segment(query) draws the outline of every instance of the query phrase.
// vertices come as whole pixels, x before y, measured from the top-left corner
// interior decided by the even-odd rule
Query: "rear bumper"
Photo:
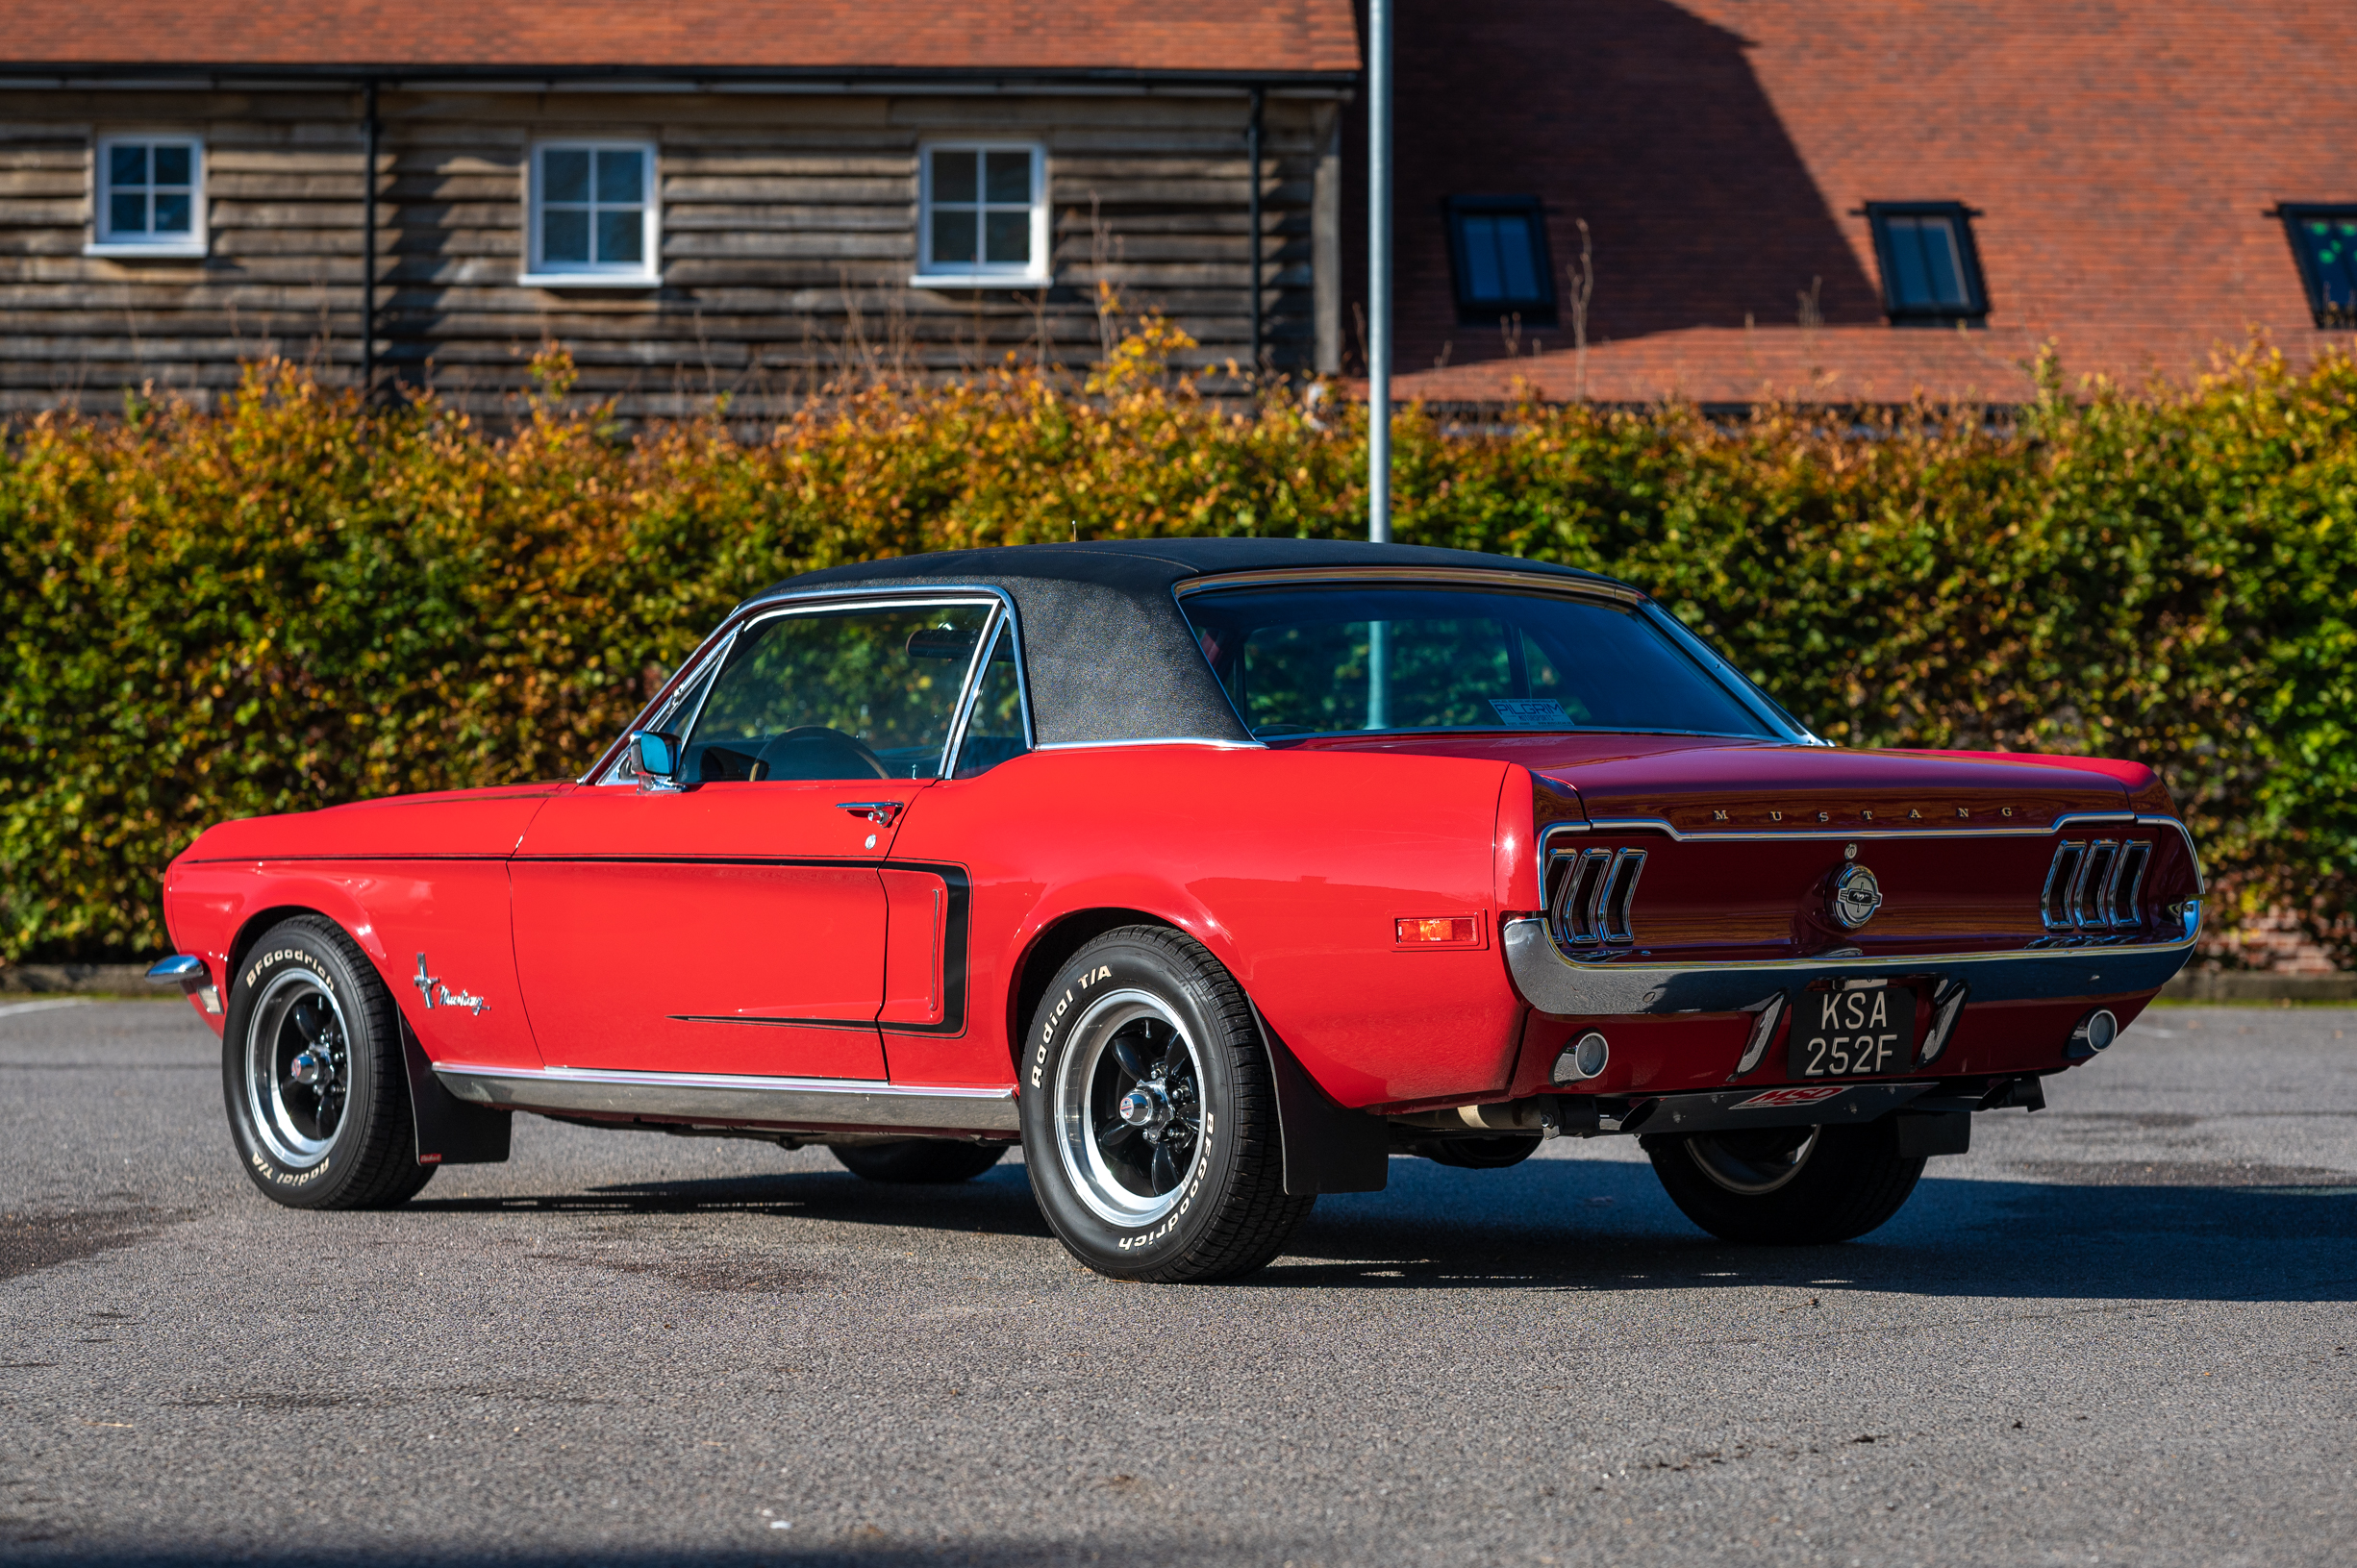
[[[2181,969],[2192,956],[2198,930],[2198,908],[2187,912],[2184,935],[2167,942],[2136,945],[2037,948],[2005,953],[1831,958],[1689,966],[1649,965],[1636,961],[1584,962],[1566,956],[1539,916],[1507,920],[1501,935],[1509,971],[1522,998],[1542,1013],[1580,1018],[1639,1014],[1724,1013],[1757,1009],[1768,997],[1868,978],[1935,977],[1968,988],[1973,1002],[2119,998],[2155,991]]]

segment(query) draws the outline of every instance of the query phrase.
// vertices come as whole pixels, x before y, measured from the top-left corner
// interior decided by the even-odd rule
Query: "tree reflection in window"
[[[700,782],[937,778],[955,709],[990,609],[983,604],[782,614],[748,626],[739,635],[687,743],[688,777]]]

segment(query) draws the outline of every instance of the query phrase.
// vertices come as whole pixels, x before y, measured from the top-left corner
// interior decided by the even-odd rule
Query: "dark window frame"
[[[2316,327],[2321,330],[2346,330],[2357,325],[2357,304],[2337,309],[2326,300],[2322,280],[2317,276],[2313,259],[2298,234],[2301,221],[2321,218],[2357,220],[2357,203],[2280,203],[2275,213],[2282,220]]]
[[[1976,322],[1986,317],[1992,308],[1970,221],[1981,212],[1960,201],[1951,201],[1868,202],[1862,211],[1869,223],[1878,264],[1886,315],[1894,323],[1933,323]],[[1948,220],[1956,242],[1966,301],[1961,305],[1910,305],[1899,300],[1896,289],[1897,270],[1888,220],[1894,217],[1939,216]]]
[[[1525,325],[1552,326],[1557,320],[1557,300],[1543,202],[1535,196],[1487,195],[1444,198],[1443,212],[1457,314],[1462,324],[1493,324],[1517,315]],[[1463,221],[1467,215],[1517,214],[1528,218],[1539,294],[1529,299],[1474,300],[1468,290],[1469,272]]]

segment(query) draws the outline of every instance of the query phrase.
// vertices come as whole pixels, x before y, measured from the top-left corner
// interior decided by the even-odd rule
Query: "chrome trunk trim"
[[[466,1102],[504,1109],[647,1117],[668,1120],[791,1127],[900,1130],[915,1133],[1016,1132],[1018,1126],[1014,1088],[911,1085],[873,1081],[641,1072],[558,1067],[530,1069],[436,1063],[434,1074],[454,1096]]]

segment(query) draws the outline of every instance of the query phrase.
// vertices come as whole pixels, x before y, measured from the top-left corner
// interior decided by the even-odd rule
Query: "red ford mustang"
[[[1640,590],[1574,570],[1459,552],[1328,542],[1193,540],[956,552],[795,577],[739,608],[581,780],[375,802],[213,827],[169,867],[164,909],[181,955],[159,964],[222,1034],[226,1109],[249,1175],[275,1201],[326,1208],[400,1203],[444,1163],[505,1159],[516,1109],[592,1126],[828,1144],[850,1170],[881,1182],[956,1182],[982,1172],[1016,1140],[1045,1217],[1082,1261],[1115,1276],[1173,1282],[1233,1276],[1270,1260],[1320,1192],[1380,1189],[1394,1153],[1464,1167],[1512,1166],[1552,1136],[1639,1135],[1678,1207],[1721,1238],[1817,1243],[1863,1234],[1898,1209],[1931,1156],[1963,1152],[1972,1111],[2042,1105],[2041,1078],[2094,1057],[2185,961],[2198,928],[2201,870],[2164,788],[2143,765],[2071,758],[1847,752],[1824,745]]]

